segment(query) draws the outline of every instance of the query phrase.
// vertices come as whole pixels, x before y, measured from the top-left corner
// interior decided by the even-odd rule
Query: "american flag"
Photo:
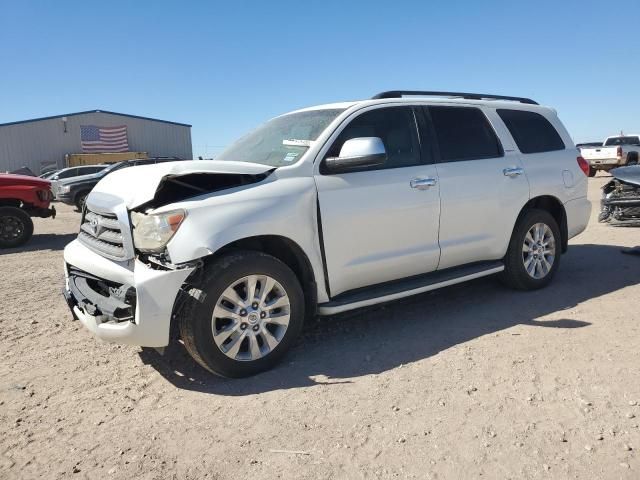
[[[129,150],[127,136],[127,126],[104,127],[92,126],[81,126],[81,143],[83,152],[87,153],[100,152],[126,152]]]

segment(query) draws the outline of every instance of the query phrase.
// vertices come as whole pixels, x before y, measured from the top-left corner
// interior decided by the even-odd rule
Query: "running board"
[[[363,288],[340,294],[330,301],[319,305],[318,310],[319,315],[331,315],[355,309],[374,305],[434,290],[451,285],[498,273],[504,270],[504,264],[500,261],[493,261],[489,262],[480,262],[459,267],[455,267],[418,276]]]

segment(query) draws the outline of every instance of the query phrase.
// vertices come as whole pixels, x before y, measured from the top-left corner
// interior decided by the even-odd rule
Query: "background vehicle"
[[[88,175],[100,172],[109,166],[105,164],[103,165],[95,165],[85,166],[71,167],[59,170],[51,175],[48,179],[54,181],[61,180],[84,175]]]
[[[66,179],[62,179],[54,183],[54,194],[56,199],[64,203],[77,206],[78,210],[82,210],[87,195],[100,180],[110,173],[123,168],[134,166],[176,161],[181,160],[175,157],[156,157],[145,159],[137,159],[114,163],[107,165],[77,167],[73,167],[68,170],[79,169],[87,169],[100,167],[99,172],[90,174],[77,176]]]
[[[598,170],[602,170],[607,171],[620,166],[637,164],[640,150],[640,135],[623,135],[607,137],[601,146],[580,148],[581,154],[589,163],[590,167],[589,176],[594,176]]]
[[[110,341],[153,347],[167,346],[173,321],[190,355],[207,370],[226,376],[247,376],[271,367],[290,347],[301,330],[305,316],[328,315],[385,302],[497,273],[509,286],[527,291],[549,285],[571,238],[585,229],[592,209],[586,197],[588,166],[553,110],[524,98],[462,93],[394,91],[381,93],[369,100],[312,107],[274,118],[236,142],[212,161],[193,161],[137,168],[105,176],[88,196],[78,238],[65,247],[67,301],[75,317],[97,336]]]
[[[0,248],[8,248],[20,246],[25,243],[31,238],[33,231],[33,223],[30,217],[55,217],[56,212],[54,207],[50,207],[50,202],[52,198],[49,181],[35,177],[10,174],[0,174]]]
[[[640,226],[640,165],[630,165],[632,166],[621,167],[611,171],[613,179],[603,186],[603,196],[601,202],[601,211],[599,217],[599,221],[603,223],[610,223],[614,225]]]
[[[52,192],[55,194],[59,188],[60,182],[78,178],[79,177],[85,177],[100,173],[103,170],[110,166],[108,165],[92,165],[88,166],[70,167],[52,173],[45,178],[52,182]]]

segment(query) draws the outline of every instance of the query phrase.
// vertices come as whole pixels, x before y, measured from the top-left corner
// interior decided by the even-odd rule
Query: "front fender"
[[[313,177],[296,177],[291,178],[276,179],[258,184],[253,187],[230,193],[221,192],[206,198],[175,203],[162,209],[184,208],[187,212],[187,218],[167,247],[172,262],[178,264],[195,260],[212,254],[233,242],[247,238],[264,235],[274,235],[284,237],[297,244],[306,255],[310,263],[319,288],[318,295],[320,302],[328,299],[324,287],[324,274],[318,232],[317,207],[317,194]]]

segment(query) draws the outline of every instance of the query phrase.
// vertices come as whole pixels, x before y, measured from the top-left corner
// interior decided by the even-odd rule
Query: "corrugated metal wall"
[[[56,162],[60,168],[64,167],[64,155],[72,153],[82,153],[80,138],[80,125],[112,126],[127,125],[129,150],[134,151],[148,152],[150,156],[175,156],[186,159],[192,159],[191,129],[187,126],[102,112],[94,112],[67,116],[67,129],[65,133],[63,120],[59,117],[9,125],[0,126],[0,172],[14,170],[26,165],[38,175],[42,166]]]

